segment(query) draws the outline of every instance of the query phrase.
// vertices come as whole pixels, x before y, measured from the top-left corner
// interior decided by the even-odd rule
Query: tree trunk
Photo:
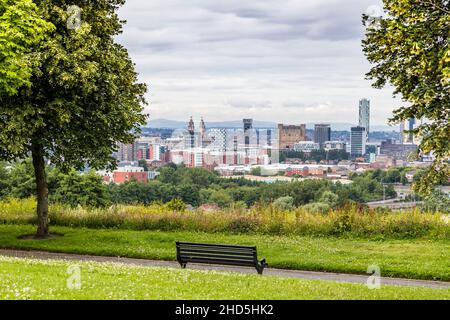
[[[33,164],[35,173],[36,184],[37,206],[37,223],[38,227],[37,229],[36,238],[45,238],[49,236],[48,209],[48,190],[47,179],[45,169],[44,151],[42,146],[33,142],[31,147],[32,153]]]

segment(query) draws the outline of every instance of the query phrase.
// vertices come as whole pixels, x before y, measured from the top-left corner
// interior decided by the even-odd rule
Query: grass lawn
[[[266,257],[270,267],[322,271],[328,271],[365,274],[369,265],[378,265],[381,269],[381,276],[390,276],[421,279],[450,280],[450,240],[435,241],[422,239],[371,241],[366,239],[322,237],[322,238],[306,237],[235,235],[216,233],[171,232],[115,230],[82,229],[78,228],[52,227],[53,232],[63,233],[64,237],[45,240],[18,240],[17,236],[35,233],[35,227],[30,225],[0,225],[0,248],[31,249],[56,252],[61,252],[167,260],[175,260],[175,240],[235,244],[246,244],[257,245],[260,258]]]
[[[294,279],[279,278],[271,276],[263,276],[212,271],[200,271],[163,268],[149,268],[108,263],[79,262],[81,289],[68,289],[67,284],[69,275],[68,268],[74,262],[68,262],[51,260],[47,261],[0,257],[0,299],[155,299],[159,300],[202,299],[212,300],[217,299],[450,299],[450,289],[438,289],[386,286],[373,290],[368,289],[365,285]]]

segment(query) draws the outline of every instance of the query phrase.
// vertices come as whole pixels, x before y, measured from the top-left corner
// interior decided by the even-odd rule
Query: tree
[[[231,196],[224,190],[214,190],[211,194],[209,198],[209,202],[212,203],[216,204],[221,208],[225,208],[230,207],[230,206],[233,202],[233,200]]]
[[[284,196],[286,197],[281,197],[275,200],[272,204],[273,208],[274,208],[281,211],[289,211],[294,209],[294,201],[293,197],[289,196]]]
[[[428,211],[431,212],[435,212],[450,213],[450,197],[444,193],[438,190],[435,190],[431,196],[427,198],[422,206],[423,209]]]
[[[52,200],[75,207],[79,205],[93,207],[103,207],[108,204],[107,187],[103,184],[102,177],[98,175],[93,171],[81,175],[78,171],[72,170],[67,174],[62,176],[58,189],[56,190]]]
[[[0,162],[0,200],[7,196],[8,196],[9,192],[10,192],[9,187],[9,171],[7,167],[7,164],[3,162]]]
[[[0,95],[9,95],[17,93],[17,89],[22,86],[30,84],[29,79],[31,75],[32,64],[35,60],[31,53],[32,47],[42,40],[45,34],[53,29],[53,25],[39,18],[36,5],[30,0],[0,0]]]
[[[338,195],[337,195],[331,191],[327,190],[328,191],[324,191],[319,200],[320,203],[324,203],[328,205],[330,206],[328,207],[334,208],[338,205],[339,199]]]
[[[449,161],[450,153],[450,50],[449,46],[450,18],[449,0],[384,0],[385,17],[375,17],[363,16],[363,24],[367,27],[366,36],[362,43],[364,52],[368,59],[374,66],[367,75],[369,79],[374,80],[374,88],[381,88],[389,84],[395,87],[394,95],[400,95],[408,105],[395,110],[391,122],[396,123],[413,118],[428,120],[411,132],[422,138],[419,154],[433,153],[436,159],[419,184],[415,184],[415,189],[422,194],[427,195],[431,194],[434,185],[440,180],[448,180],[450,173]]]
[[[200,200],[200,192],[199,188],[196,185],[184,183],[179,185],[176,188],[176,193],[180,199],[184,201],[186,203],[191,205],[196,206],[199,204]]]
[[[49,236],[48,215],[48,190],[45,166],[47,160],[65,172],[71,168],[80,169],[87,164],[92,168],[114,168],[116,163],[111,153],[117,150],[117,142],[131,143],[139,131],[139,127],[145,123],[146,116],[142,114],[146,89],[145,85],[137,83],[137,74],[125,48],[114,41],[115,37],[121,32],[122,24],[116,13],[125,0],[35,0],[39,16],[54,25],[55,29],[34,48],[33,53],[36,60],[30,76],[31,86],[20,88],[16,96],[0,96],[0,157],[7,160],[22,158],[31,153],[36,181],[38,227],[36,237],[43,238]],[[68,28],[67,22],[71,15],[67,10],[69,5],[78,5],[81,11],[81,25],[76,28]]]

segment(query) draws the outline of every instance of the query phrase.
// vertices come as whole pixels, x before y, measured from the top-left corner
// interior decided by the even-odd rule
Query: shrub
[[[306,211],[313,213],[327,213],[330,209],[330,205],[326,203],[315,202],[317,203],[312,203],[302,206],[302,208]]]
[[[186,209],[186,205],[181,199],[175,198],[164,205],[168,208],[166,209],[176,212],[184,212]]]
[[[276,209],[282,211],[289,211],[294,209],[294,201],[293,197],[287,196],[285,197],[281,197],[275,200],[272,205],[274,209]]]
[[[236,219],[231,221],[228,227],[230,232],[241,233],[249,233],[255,231],[256,227],[255,222],[250,220],[250,219],[242,217]]]

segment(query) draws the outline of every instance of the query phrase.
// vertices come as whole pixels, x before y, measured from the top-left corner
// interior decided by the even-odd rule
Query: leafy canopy
[[[0,0],[0,95],[17,93],[17,89],[22,86],[30,84],[29,80],[33,59],[30,55],[33,46],[43,39],[45,33],[53,29],[53,25],[39,18],[36,5],[30,0]]]
[[[126,49],[113,40],[121,31],[122,23],[115,12],[124,0],[35,0],[39,16],[55,26],[54,30],[38,43],[33,51],[35,62],[30,76],[31,87],[21,87],[15,96],[0,96],[0,158],[7,160],[25,157],[29,152],[32,144],[42,147],[45,158],[63,169],[83,167],[86,163],[95,168],[107,166],[113,167],[115,162],[111,155],[116,149],[117,142],[132,142],[140,126],[145,123],[146,116],[142,114],[145,98],[146,86],[137,82],[137,74]],[[81,10],[81,26],[75,29],[67,28],[67,22],[71,14],[68,8],[76,4]]]
[[[412,132],[422,138],[420,146],[420,154],[433,153],[436,159],[433,165],[428,171],[419,184],[415,186],[416,190],[423,194],[431,194],[434,185],[450,178],[449,158],[450,154],[450,52],[449,44],[450,26],[450,0],[384,0],[384,6],[385,16],[376,18],[365,15],[362,20],[367,29],[365,38],[363,42],[363,49],[368,59],[374,66],[367,75],[369,79],[374,80],[374,87],[381,88],[389,84],[395,88],[394,95],[400,95],[408,106],[399,107],[395,112],[391,122],[396,123],[412,118],[427,120]]]

